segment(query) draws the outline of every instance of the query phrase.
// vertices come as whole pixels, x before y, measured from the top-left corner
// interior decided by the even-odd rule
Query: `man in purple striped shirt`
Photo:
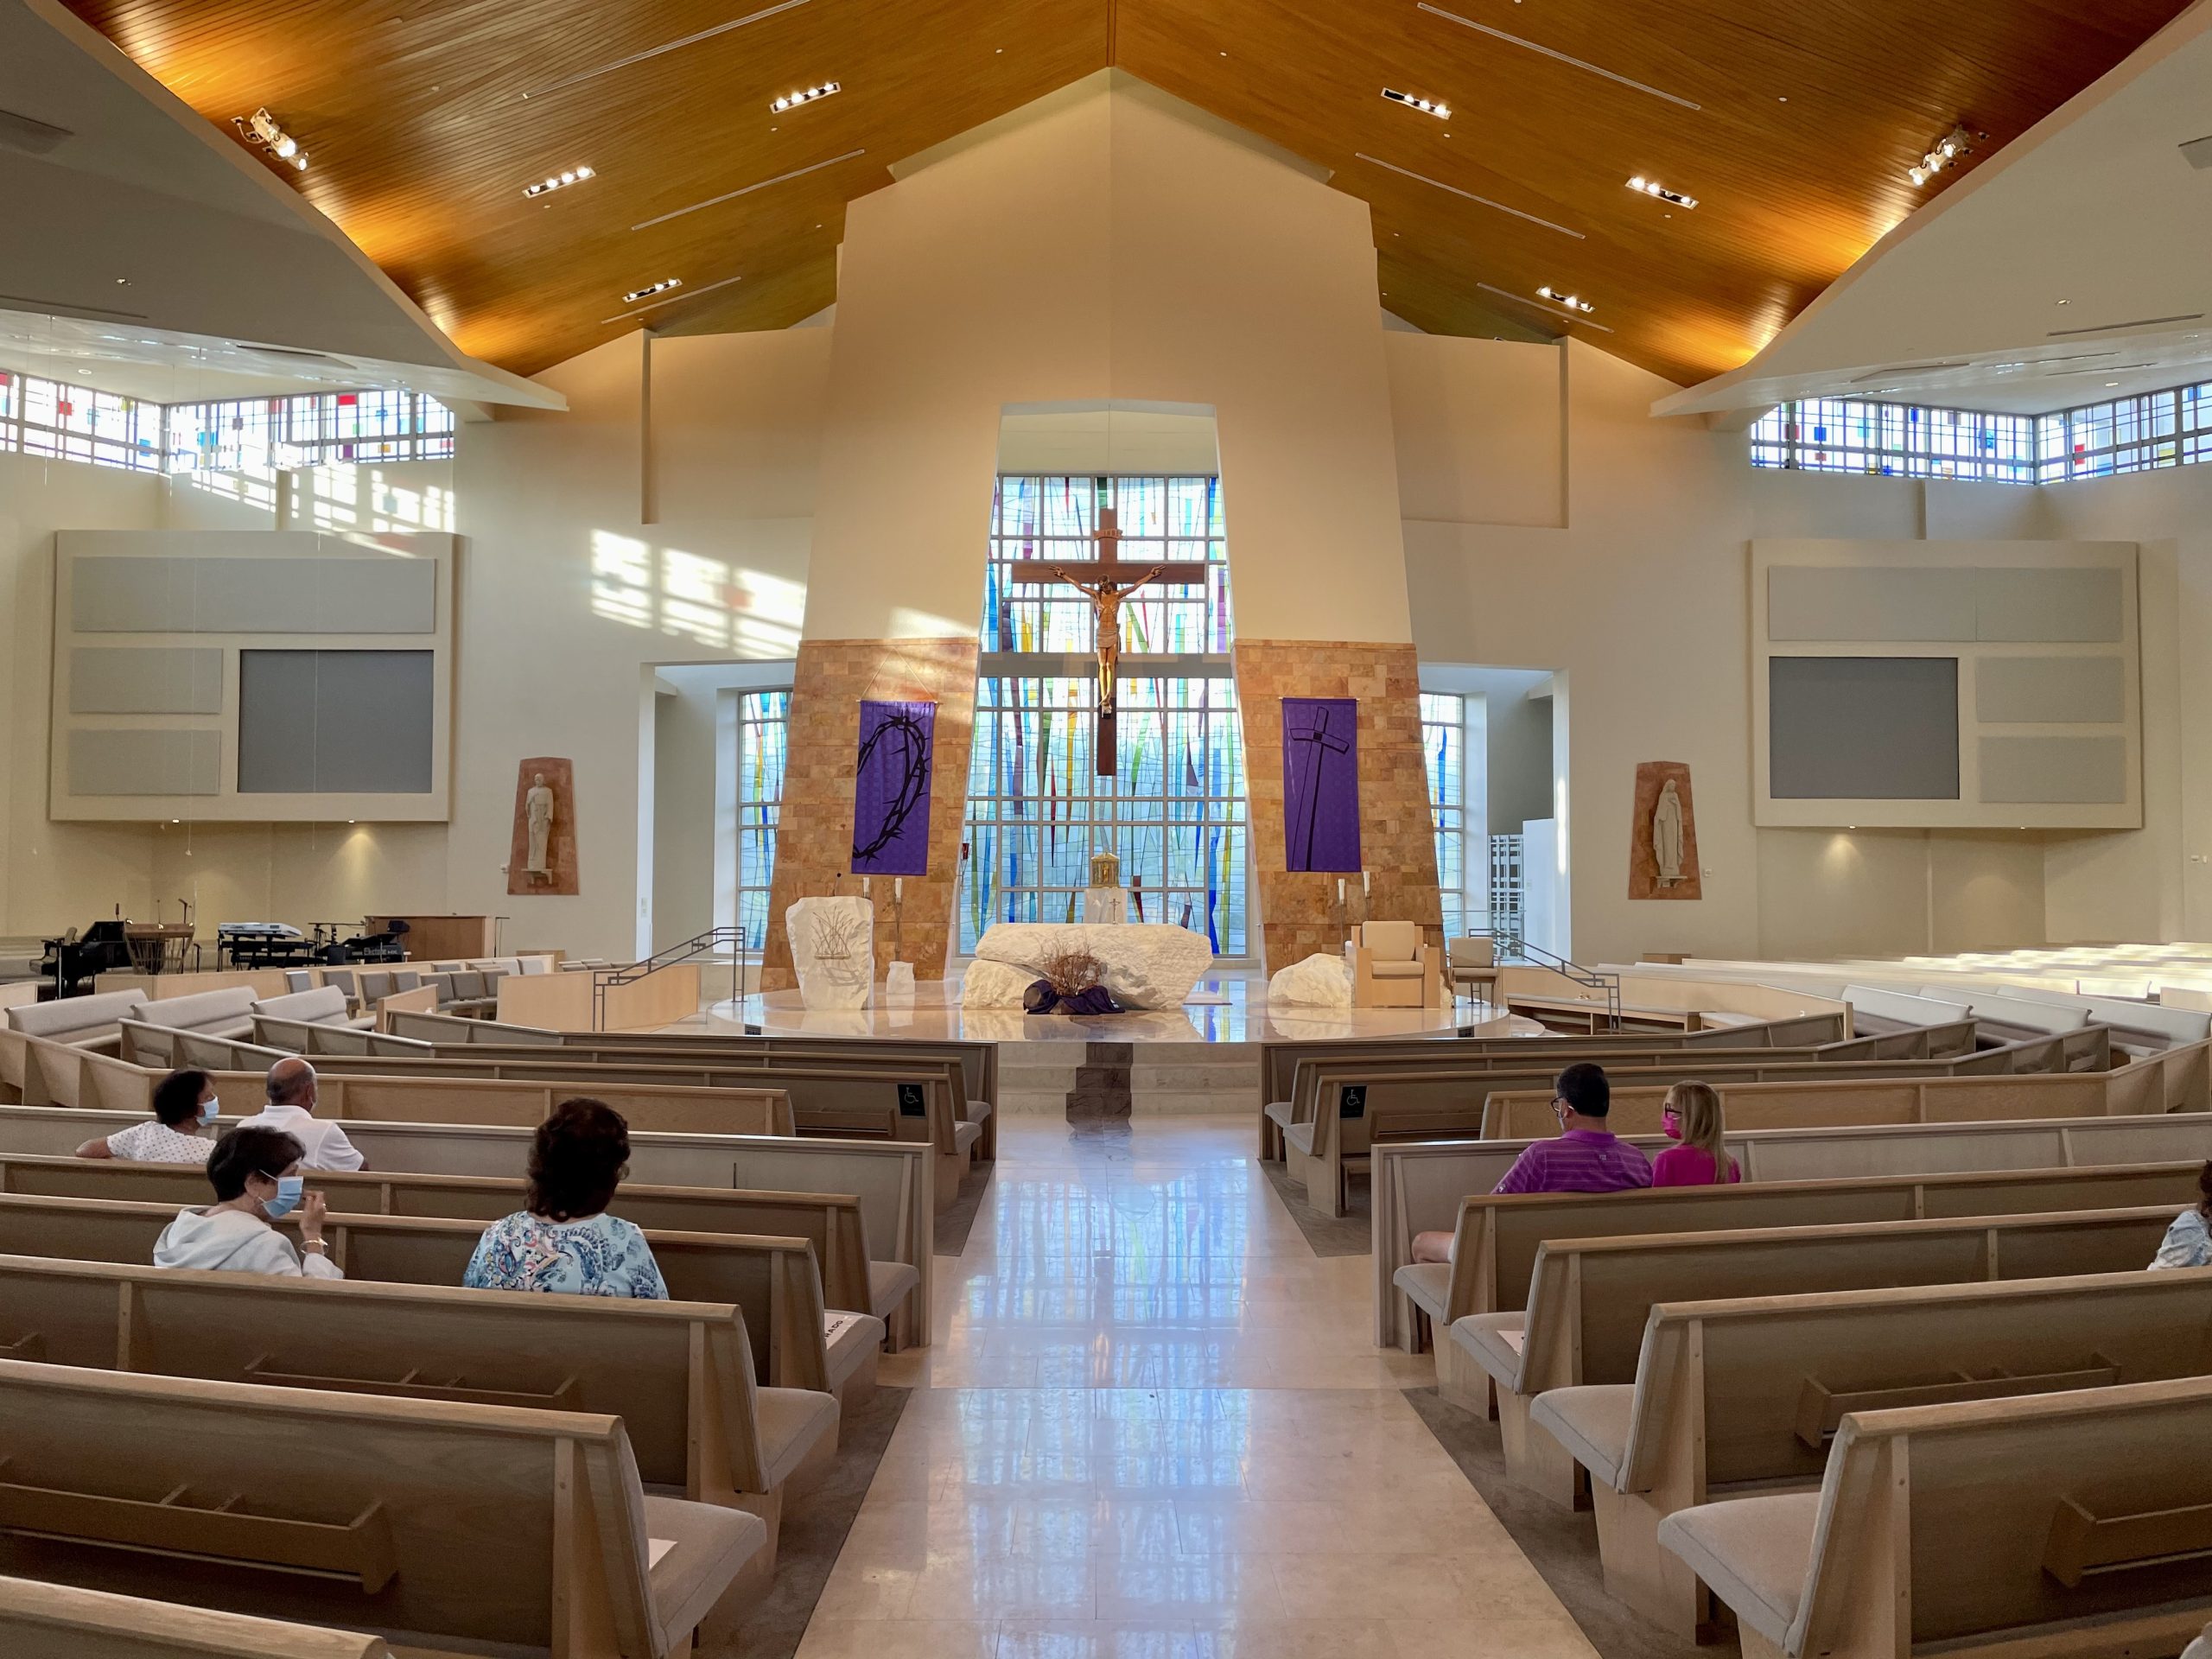
[[[1523,1151],[1493,1190],[1499,1194],[1570,1192],[1599,1192],[1650,1186],[1651,1166],[1642,1151],[1619,1140],[1609,1130],[1610,1084],[1601,1066],[1587,1062],[1569,1065],[1558,1077],[1552,1108],[1562,1132],[1559,1138],[1535,1142]]]

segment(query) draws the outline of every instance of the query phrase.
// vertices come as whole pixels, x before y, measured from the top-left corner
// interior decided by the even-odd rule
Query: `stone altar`
[[[1021,970],[1020,982],[1009,1002],[980,1001],[985,993],[995,996],[1008,979],[998,975],[977,976],[972,968],[963,992],[964,1007],[1020,1006],[1020,990],[1040,976],[1038,965],[1058,953],[1074,950],[1090,951],[1106,965],[1102,982],[1116,1002],[1127,1008],[1156,1009],[1178,1007],[1214,960],[1205,937],[1171,925],[1023,924],[1001,923],[989,927],[976,946],[977,967],[988,962]]]

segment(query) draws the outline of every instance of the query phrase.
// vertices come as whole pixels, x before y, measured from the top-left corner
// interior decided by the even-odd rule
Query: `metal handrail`
[[[605,1000],[609,987],[633,985],[657,972],[733,943],[742,951],[744,947],[743,929],[734,925],[716,927],[629,964],[610,969],[592,969],[593,999],[592,1031],[605,1031]]]
[[[1494,960],[1502,963],[1515,961],[1546,967],[1584,988],[1599,994],[1605,999],[1608,1029],[1618,1032],[1622,1029],[1621,989],[1618,976],[1584,966],[1535,944],[1518,933],[1491,931],[1489,935],[1497,947]]]

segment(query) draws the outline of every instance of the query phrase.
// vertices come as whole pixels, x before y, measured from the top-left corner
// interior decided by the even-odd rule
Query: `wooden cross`
[[[1017,586],[1046,586],[1061,582],[1075,588],[1090,600],[1095,620],[1098,697],[1094,771],[1098,777],[1116,775],[1117,747],[1116,726],[1120,611],[1122,601],[1133,590],[1155,580],[1170,586],[1203,586],[1208,579],[1208,564],[1203,561],[1164,563],[1141,568],[1118,557],[1121,536],[1116,509],[1102,505],[1097,510],[1098,527],[1092,534],[1099,552],[1092,562],[1055,564],[1030,574],[1017,563],[1014,581]]]

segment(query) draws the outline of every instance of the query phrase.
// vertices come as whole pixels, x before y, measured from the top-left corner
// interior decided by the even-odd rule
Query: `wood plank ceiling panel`
[[[2113,66],[2182,9],[2186,0],[1845,0],[1819,7],[1745,0],[68,0],[77,11],[219,126],[265,105],[315,157],[297,185],[472,354],[530,373],[622,332],[625,292],[674,275],[692,292],[649,315],[666,330],[778,328],[830,302],[845,203],[889,181],[886,166],[1111,63],[1333,170],[1332,182],[1371,203],[1386,305],[1432,332],[1544,338],[1563,330],[1686,384],[1740,364],[1921,199],[1903,168],[1959,122],[1986,156]],[[845,90],[817,104],[772,115],[774,96],[831,78]],[[582,162],[598,176],[531,202],[524,184]],[[1587,321],[1573,321],[1534,296],[1547,283],[1592,300]],[[1698,198],[1694,212],[1626,190],[1637,173]],[[1385,85],[1449,105],[1448,122],[1383,101]],[[756,184],[742,196],[639,230],[656,217]]]

